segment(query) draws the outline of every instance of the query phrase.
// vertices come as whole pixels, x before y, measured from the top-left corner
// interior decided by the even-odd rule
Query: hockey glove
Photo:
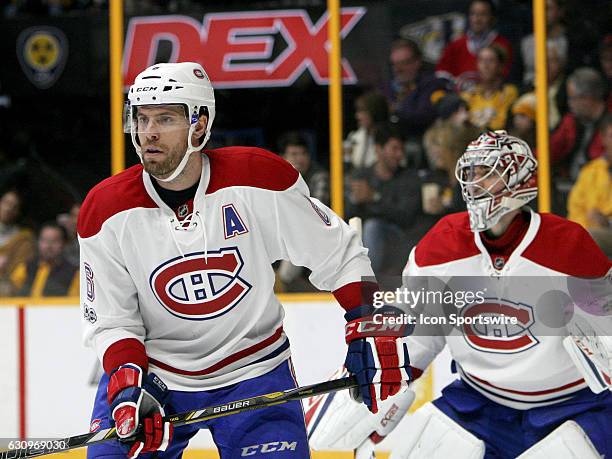
[[[119,439],[130,448],[126,455],[131,459],[135,458],[141,453],[156,451],[165,451],[171,440],[173,429],[172,424],[163,421],[164,411],[164,405],[168,394],[166,385],[154,374],[147,375],[141,368],[133,364],[126,364],[117,368],[111,375],[107,389],[107,395],[111,416],[114,421]]]
[[[408,352],[405,336],[407,332],[407,325],[391,325],[382,317],[399,316],[398,310],[388,306],[378,309],[367,307],[359,307],[344,314],[347,321],[345,330],[348,349],[345,365],[348,370],[357,377],[359,385],[359,396],[372,413],[377,413],[379,402],[399,392],[402,386],[406,386],[411,377]]]

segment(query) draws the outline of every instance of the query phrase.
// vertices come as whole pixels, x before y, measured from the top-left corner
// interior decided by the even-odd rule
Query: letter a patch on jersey
[[[227,204],[222,207],[223,219],[224,225],[225,239],[231,238],[237,235],[248,233],[248,230],[234,206],[233,204]]]

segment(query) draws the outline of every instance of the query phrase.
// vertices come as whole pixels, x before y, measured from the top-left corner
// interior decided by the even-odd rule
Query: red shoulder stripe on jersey
[[[251,355],[271,345],[283,337],[283,328],[279,327],[273,335],[258,343],[233,354],[225,358],[213,365],[207,368],[201,370],[193,371],[179,369],[152,358],[149,359],[151,363],[165,370],[178,374],[190,376],[204,376],[215,372],[228,365]]]
[[[347,311],[363,305],[373,305],[373,294],[380,289],[376,282],[354,282],[345,285],[332,292],[334,296],[343,309]]]
[[[439,220],[427,233],[416,246],[415,255],[416,263],[418,267],[423,267],[437,265],[466,258],[480,254],[480,252],[474,241],[474,235],[469,226],[469,217],[467,212],[459,212],[461,213],[450,214]]]
[[[138,207],[147,208],[153,208],[157,206],[145,189],[142,177],[142,165],[136,165],[116,175],[106,179],[94,187],[88,194],[80,210],[77,225],[77,230],[80,237],[85,238],[96,235],[107,220],[113,216],[123,211]]]
[[[567,275],[583,278],[596,278],[605,276],[612,267],[612,263],[597,245],[589,234],[581,225],[552,214],[541,214],[541,225],[535,238],[523,253],[522,256],[542,266]]]
[[[103,357],[103,367],[105,372],[110,375],[112,371],[122,365],[130,363],[134,364],[140,367],[143,371],[147,371],[148,365],[148,361],[144,344],[135,338],[128,338],[117,341],[107,348]]]
[[[211,194],[221,189],[236,186],[245,186],[265,189],[273,191],[282,191],[288,189],[297,181],[299,174],[295,168],[279,156],[266,150],[254,147],[227,147],[204,152],[209,157],[211,174],[206,194]]]

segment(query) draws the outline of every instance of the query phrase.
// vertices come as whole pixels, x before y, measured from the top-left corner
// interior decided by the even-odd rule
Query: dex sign
[[[169,62],[192,61],[202,64],[216,88],[282,87],[291,85],[306,69],[319,85],[327,84],[329,80],[328,52],[329,47],[328,36],[329,15],[325,13],[313,24],[305,9],[267,11],[220,13],[206,14],[201,24],[189,16],[172,15],[164,16],[134,17],[130,20],[127,34],[124,61],[124,85],[131,85],[137,74],[155,62],[160,42],[170,41],[172,51]],[[341,38],[346,37],[367,10],[361,7],[341,8]],[[348,60],[342,59],[342,76],[344,84],[354,84],[357,80]]]

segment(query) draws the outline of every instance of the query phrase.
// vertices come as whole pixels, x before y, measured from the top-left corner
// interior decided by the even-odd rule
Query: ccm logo
[[[138,88],[137,87],[136,92],[141,92],[152,91],[157,90],[157,87],[144,87],[140,88]]]
[[[375,320],[362,320],[353,322],[346,325],[346,335],[347,337],[355,333],[362,334],[367,334],[370,336],[376,336],[377,334],[386,335],[389,330],[399,334],[403,328],[403,324],[392,324]]]
[[[237,402],[213,408],[213,413],[217,413],[224,412],[230,410],[249,406],[250,402],[248,401],[240,401],[242,402]]]
[[[297,447],[297,441],[291,443],[284,441],[279,442],[271,442],[262,444],[243,447],[241,457],[252,456],[258,453],[263,453],[261,454],[269,453],[287,451],[295,451]]]

